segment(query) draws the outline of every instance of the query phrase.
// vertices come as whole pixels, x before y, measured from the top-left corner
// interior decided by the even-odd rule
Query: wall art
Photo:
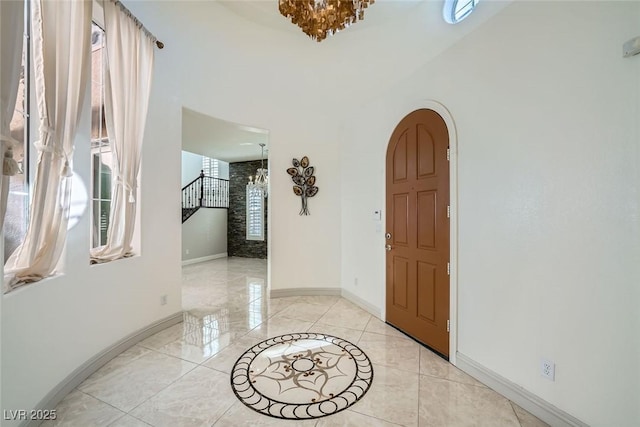
[[[301,197],[302,206],[299,215],[309,215],[310,213],[308,206],[308,198],[315,196],[318,192],[318,187],[315,186],[316,178],[314,174],[315,168],[309,164],[309,160],[307,156],[305,156],[300,160],[294,158],[292,161],[293,167],[288,168],[287,172],[291,177],[294,183],[293,190],[294,194]]]

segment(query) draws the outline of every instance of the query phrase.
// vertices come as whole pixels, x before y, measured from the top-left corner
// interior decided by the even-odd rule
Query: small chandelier
[[[298,25],[306,35],[319,42],[323,40],[329,35],[333,34],[348,27],[352,24],[364,19],[364,10],[376,0],[279,0],[279,10],[282,15],[291,19],[292,23]]]
[[[261,167],[257,169],[256,176],[250,175],[249,178],[248,186],[254,188],[261,190],[265,198],[267,197],[268,193],[268,169],[264,169],[264,151],[265,143],[260,143],[261,149]]]

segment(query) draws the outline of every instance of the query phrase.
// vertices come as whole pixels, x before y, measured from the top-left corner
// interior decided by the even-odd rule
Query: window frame
[[[111,147],[108,134],[103,136],[102,131],[104,116],[104,110],[101,106],[98,118],[99,133],[96,139],[93,138],[93,113],[92,116],[92,126],[90,138],[90,175],[91,179],[90,192],[91,222],[90,247],[94,248],[102,246],[106,243],[106,238],[109,225],[111,205],[112,189],[111,177],[106,184],[111,188],[105,190],[108,194],[109,198],[104,197],[103,190],[105,175],[103,172],[103,165],[109,167],[103,161],[103,155],[108,155],[113,156],[113,151]],[[102,102],[99,104],[104,105],[105,94],[104,89],[105,67],[105,59],[104,26],[99,20],[94,18],[91,25],[99,28],[102,32],[102,46],[98,48],[92,48],[92,53],[98,49],[102,51],[102,57],[100,61],[100,85],[102,92],[100,96]],[[109,205],[106,209],[106,224],[103,231],[103,204]],[[96,175],[95,167],[96,158],[99,165],[97,175],[99,182],[95,183]],[[93,69],[92,72],[92,77],[91,88],[93,85]],[[95,194],[95,188],[98,188],[98,194]],[[93,99],[93,93],[89,94]],[[92,87],[89,92],[93,92]],[[96,213],[96,203],[98,208]]]
[[[452,24],[456,24],[462,21],[468,17],[475,9],[480,0],[445,0],[443,8],[443,18],[447,23]],[[470,7],[467,11],[460,16],[456,17],[457,13],[470,5]],[[462,7],[457,7],[462,4]]]
[[[263,191],[259,188],[251,185],[246,185],[246,240],[253,241],[265,241],[265,200]],[[252,222],[258,219],[258,217],[260,222],[258,226],[260,227],[260,233],[252,233],[251,231],[255,224]],[[260,203],[256,214],[252,211],[253,200]]]
[[[30,41],[31,35],[31,6],[29,1],[24,2],[23,26],[22,75],[22,90],[19,83],[18,88],[22,95],[22,105],[18,109],[18,103],[20,99],[20,92],[17,97],[10,123],[17,110],[21,116],[23,128],[22,137],[22,159],[15,159],[18,164],[18,172],[15,176],[8,178],[9,186],[7,197],[7,208],[1,235],[5,247],[3,263],[5,263],[12,251],[8,250],[7,239],[19,237],[18,245],[23,244],[28,228],[31,214],[30,210],[34,167],[37,157],[37,150],[31,150],[32,128],[38,121],[37,109],[32,107],[36,102],[31,98],[35,95],[31,89],[33,83],[32,62],[32,50]],[[16,218],[19,223],[18,235],[9,236],[8,223]],[[12,205],[21,205],[19,211],[19,218],[12,216]],[[19,189],[12,185],[17,179],[22,180]],[[14,145],[14,149],[19,148]]]

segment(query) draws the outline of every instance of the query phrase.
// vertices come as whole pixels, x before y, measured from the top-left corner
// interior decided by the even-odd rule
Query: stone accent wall
[[[265,241],[260,241],[246,240],[246,186],[249,175],[255,175],[256,170],[260,167],[261,161],[254,161],[231,163],[229,165],[229,178],[230,182],[229,195],[228,223],[227,230],[227,248],[228,256],[255,258],[267,259],[267,239],[268,235],[267,222],[267,208],[265,204]]]

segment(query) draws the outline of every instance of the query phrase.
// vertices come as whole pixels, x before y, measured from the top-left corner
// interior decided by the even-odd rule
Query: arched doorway
[[[450,201],[449,152],[449,131],[444,119],[435,111],[430,109],[420,109],[409,114],[396,126],[388,145],[386,160],[386,225],[387,229],[386,282],[386,321],[444,356],[449,357],[450,280]]]

